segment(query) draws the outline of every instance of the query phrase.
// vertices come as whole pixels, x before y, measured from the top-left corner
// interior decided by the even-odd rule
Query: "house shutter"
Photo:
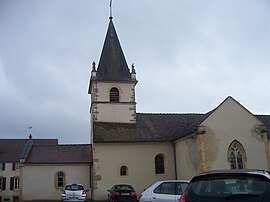
[[[14,177],[11,177],[10,180],[10,190],[14,190]]]
[[[6,178],[4,176],[2,179],[2,189],[3,191],[6,190]]]
[[[15,168],[15,163],[13,163],[12,165],[12,169],[14,172]]]
[[[5,168],[5,163],[2,163],[2,169],[4,172]]]

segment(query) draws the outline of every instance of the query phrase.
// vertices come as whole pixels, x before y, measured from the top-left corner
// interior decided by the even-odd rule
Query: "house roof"
[[[131,76],[125,57],[123,52],[113,23],[112,18],[110,18],[109,24],[107,32],[102,51],[97,71],[97,75],[95,78],[91,78],[97,80],[110,81],[127,81],[131,80]]]
[[[46,163],[50,164],[81,163],[91,163],[92,161],[92,148],[90,144],[75,144],[71,145],[33,145],[30,152],[27,157],[25,161],[25,164],[46,164]]]
[[[27,143],[28,139],[0,139],[0,162],[6,162],[4,163],[15,162],[19,162],[20,158],[20,155],[23,149],[25,144]],[[57,145],[58,143],[58,139],[33,139],[33,144],[36,145]]]
[[[137,113],[137,123],[126,124],[124,123],[113,123],[95,122],[93,125],[94,135],[93,140],[95,143],[108,142],[155,142],[166,141],[171,142],[186,136],[196,131],[198,125],[200,125],[207,117],[211,115],[214,110],[211,110],[210,112],[203,114],[149,114]],[[258,119],[262,121],[268,129],[268,136],[269,138],[270,120],[270,115],[255,115]]]

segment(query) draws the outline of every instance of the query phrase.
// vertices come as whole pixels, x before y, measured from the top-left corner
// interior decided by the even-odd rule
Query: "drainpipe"
[[[173,146],[174,160],[173,158],[174,162],[175,176],[176,181],[178,178],[177,171],[177,167],[176,154],[176,146],[175,142],[173,142]]]

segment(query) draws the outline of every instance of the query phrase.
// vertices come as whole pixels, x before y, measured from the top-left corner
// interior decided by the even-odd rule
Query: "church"
[[[137,82],[134,64],[129,69],[111,16],[110,18],[108,28],[98,65],[93,61],[89,86],[91,122],[91,140],[93,160],[92,178],[91,182],[92,196],[95,201],[106,200],[107,192],[114,184],[123,183],[131,184],[139,194],[155,181],[169,179],[189,179],[199,172],[217,169],[270,169],[269,133],[270,123],[270,115],[254,115],[230,95],[222,103],[218,103],[216,109],[210,109],[208,113],[180,113],[170,114],[136,113],[136,104],[135,89]]]

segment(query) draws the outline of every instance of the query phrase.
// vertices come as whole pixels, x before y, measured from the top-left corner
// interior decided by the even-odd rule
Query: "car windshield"
[[[236,198],[242,198],[246,196],[248,196],[253,197],[262,195],[266,190],[268,185],[268,181],[264,180],[263,178],[259,178],[255,176],[251,176],[245,175],[247,176],[223,176],[206,179],[200,179],[197,181],[192,182],[190,186],[191,193],[197,195],[197,196],[214,197],[220,197],[224,198],[228,197],[233,198],[233,196]]]
[[[81,185],[73,184],[71,185],[67,185],[65,188],[65,190],[72,191],[79,191],[84,190],[83,186]]]

